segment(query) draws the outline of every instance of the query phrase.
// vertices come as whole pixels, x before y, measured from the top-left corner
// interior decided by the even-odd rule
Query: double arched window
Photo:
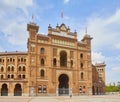
[[[45,73],[43,69],[41,69],[40,74],[41,77],[44,77],[45,75]]]
[[[44,48],[41,48],[40,51],[41,54],[44,54]]]

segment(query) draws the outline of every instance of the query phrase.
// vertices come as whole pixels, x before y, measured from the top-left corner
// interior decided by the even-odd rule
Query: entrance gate
[[[14,90],[14,96],[22,96],[22,89],[20,84],[16,84]]]
[[[68,95],[69,93],[69,88],[59,88],[59,95]]]
[[[1,90],[1,96],[8,96],[8,91],[7,84],[3,84]]]
[[[69,80],[68,76],[65,74],[63,74],[59,76],[59,86],[58,91],[59,95],[69,95],[69,83],[68,85]]]

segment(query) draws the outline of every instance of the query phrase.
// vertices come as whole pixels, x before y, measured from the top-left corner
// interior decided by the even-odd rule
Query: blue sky
[[[0,51],[27,51],[27,42],[28,34],[26,30],[26,26],[31,20],[32,15],[34,15],[34,19],[33,19],[35,23],[40,26],[39,33],[47,34],[47,28],[50,23],[52,27],[56,27],[57,23],[60,25],[63,21],[67,26],[71,27],[71,31],[77,30],[78,40],[81,40],[85,32],[85,28],[87,27],[87,32],[94,38],[92,41],[92,59],[93,63],[104,62],[106,63],[106,81],[107,83],[112,82],[116,82],[120,81],[120,27],[120,1],[118,0],[0,0]],[[61,15],[62,10],[64,13],[64,17],[62,20]]]

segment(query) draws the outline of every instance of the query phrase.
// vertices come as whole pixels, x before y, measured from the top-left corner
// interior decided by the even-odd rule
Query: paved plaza
[[[114,96],[110,95],[112,96],[108,95],[105,95],[101,96],[74,96],[71,98],[67,96],[58,96],[60,97],[56,96],[52,97],[54,96],[47,96],[43,97],[45,96],[35,97],[25,97],[21,96],[23,97],[13,96],[0,96],[0,102],[120,102],[120,96],[118,96],[112,95]]]

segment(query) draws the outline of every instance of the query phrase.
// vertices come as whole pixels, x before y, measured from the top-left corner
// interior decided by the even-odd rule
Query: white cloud
[[[120,49],[120,43],[116,43],[118,44],[115,44],[115,48],[118,49]]]
[[[102,55],[102,52],[92,52],[92,62],[93,64],[98,63],[104,62],[105,60],[105,56]]]
[[[0,30],[5,36],[8,42],[13,45],[17,45],[26,44],[26,42],[28,35],[26,30],[28,18],[29,18],[29,14],[28,7],[32,6],[33,5],[33,1],[31,0],[0,0],[0,13],[1,11],[0,20],[1,23],[0,28],[2,30]],[[20,12],[19,14],[17,13]]]
[[[64,4],[66,4],[71,0],[64,0]]]
[[[120,71],[120,67],[114,67],[113,66],[112,71]]]
[[[26,43],[26,42],[28,35],[26,29],[27,26],[26,23],[22,23],[22,24],[14,22],[10,24],[5,28],[3,29],[3,33],[4,32],[6,37],[8,40],[8,42],[14,45],[18,45]]]
[[[120,24],[120,19],[119,21],[120,15],[120,9],[118,9],[113,15],[106,17],[99,16],[95,16],[89,17],[85,25],[87,26],[88,30],[88,34],[90,34],[94,39],[92,41],[92,45],[95,49],[99,49],[100,50],[104,45],[104,47],[107,46],[111,47],[115,46],[116,43],[119,42],[119,36],[120,32],[119,34],[120,30],[119,28]],[[85,26],[83,27],[82,25],[81,29],[82,28],[80,32],[80,34],[83,34],[85,31]]]
[[[20,10],[23,10],[24,13],[27,14],[28,14],[27,10],[27,6],[28,7],[33,5],[33,1],[31,0],[0,0],[0,10],[1,12],[8,11],[9,12],[10,11],[11,13],[10,9],[11,11],[12,9],[12,13],[16,8],[22,9]]]

